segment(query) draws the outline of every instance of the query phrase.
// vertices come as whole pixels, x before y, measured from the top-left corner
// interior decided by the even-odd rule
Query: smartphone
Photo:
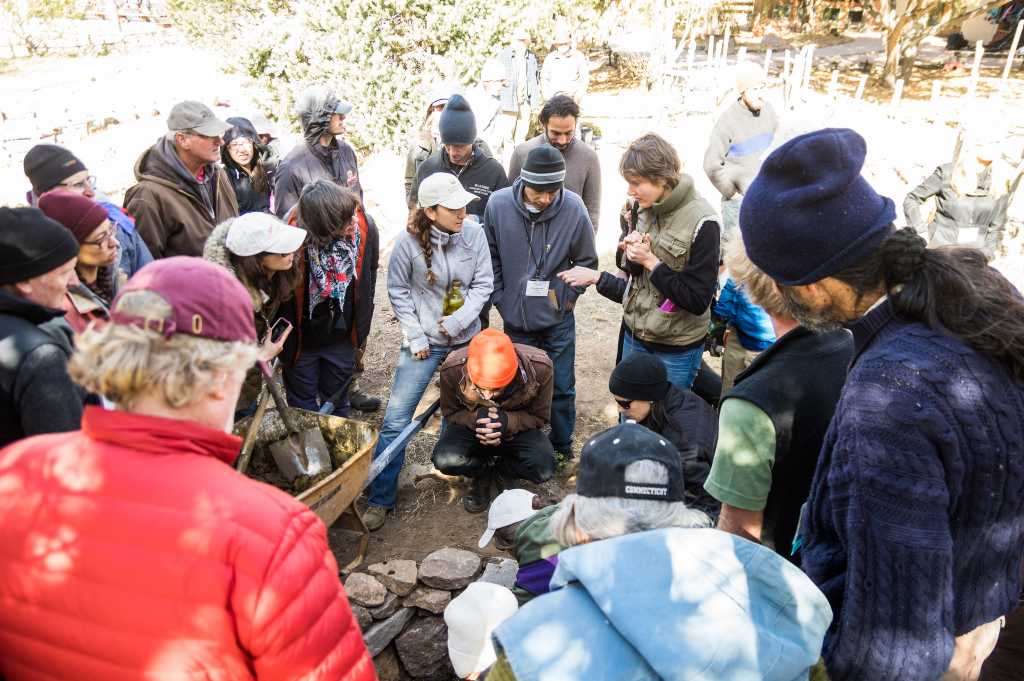
[[[272,343],[277,343],[280,339],[292,326],[290,322],[284,318],[278,318],[270,329],[270,339]]]

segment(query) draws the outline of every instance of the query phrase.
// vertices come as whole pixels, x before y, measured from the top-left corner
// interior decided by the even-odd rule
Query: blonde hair
[[[791,316],[775,282],[748,258],[741,238],[729,239],[726,246],[725,265],[730,275],[737,285],[744,291],[751,302],[765,310],[770,316],[787,318]]]
[[[73,380],[90,392],[101,395],[129,411],[140,397],[156,394],[171,408],[182,408],[200,399],[214,387],[218,380],[216,374],[250,366],[257,357],[257,346],[240,342],[223,342],[177,333],[168,338],[157,332],[123,324],[109,323],[101,329],[91,327],[76,338],[76,350],[69,363],[68,370]],[[125,294],[118,302],[116,311],[148,318],[165,318],[171,315],[171,308],[164,298],[153,292],[138,291]]]
[[[978,178],[986,165],[977,159],[979,152],[984,148],[992,149],[992,144],[986,145],[971,127],[961,127],[958,133],[951,168],[950,187],[959,196],[978,193]],[[1003,159],[1001,154],[997,152],[989,159],[990,183],[987,196],[1002,197],[1010,191],[1012,179],[1012,166]]]

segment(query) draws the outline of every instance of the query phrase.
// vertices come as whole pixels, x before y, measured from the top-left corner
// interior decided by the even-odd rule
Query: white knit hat
[[[496,661],[496,654],[490,636],[496,628],[518,610],[518,601],[508,588],[492,583],[474,582],[467,587],[464,592],[450,602],[444,612],[444,619],[448,629],[448,646],[449,656],[458,678],[465,678],[474,673],[478,673],[490,667]]]

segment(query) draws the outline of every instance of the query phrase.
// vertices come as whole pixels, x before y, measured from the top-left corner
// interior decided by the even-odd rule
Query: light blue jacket
[[[713,308],[713,314],[725,319],[735,327],[739,334],[741,345],[745,350],[760,352],[771,346],[776,340],[774,330],[770,318],[764,310],[750,301],[744,291],[729,277]]]
[[[824,635],[833,617],[828,601],[805,574],[770,549],[718,530],[673,528],[632,534],[575,547],[562,552],[551,585],[552,591],[529,602],[494,632],[495,647],[505,654],[518,681],[806,681],[819,656]]]

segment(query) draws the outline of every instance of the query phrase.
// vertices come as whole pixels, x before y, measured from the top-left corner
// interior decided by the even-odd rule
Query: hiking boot
[[[378,410],[381,406],[382,402],[379,398],[367,395],[356,389],[351,389],[348,394],[350,406],[354,409],[364,412],[372,412]]]
[[[477,514],[486,511],[489,506],[490,501],[491,471],[488,470],[478,477],[473,479],[471,488],[468,494],[464,495],[462,500],[465,510],[470,513]]]
[[[380,529],[386,523],[386,517],[392,510],[377,506],[368,506],[364,511],[361,517],[368,530],[372,532]]]

